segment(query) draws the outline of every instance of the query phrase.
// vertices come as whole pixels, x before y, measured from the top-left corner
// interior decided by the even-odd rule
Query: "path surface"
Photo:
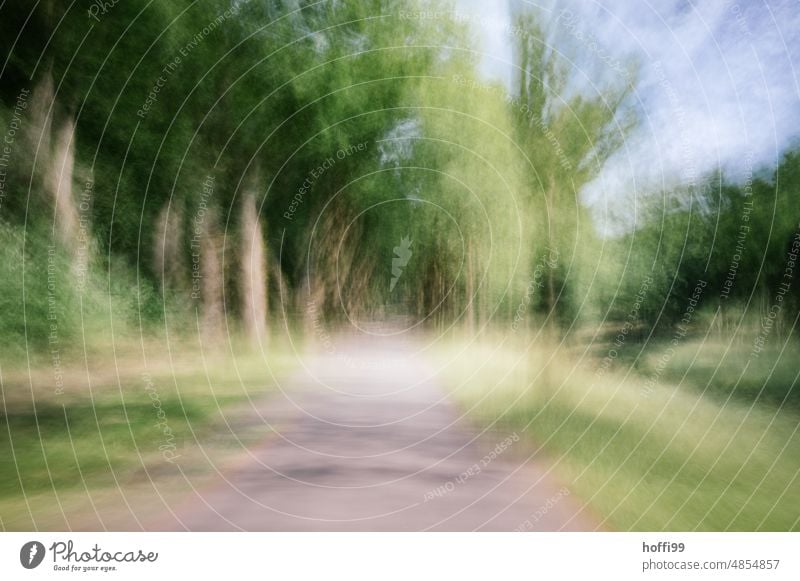
[[[593,530],[597,524],[536,460],[520,464],[520,444],[514,444],[490,461],[484,457],[508,435],[478,433],[463,420],[446,397],[432,369],[411,339],[370,337],[366,338],[337,339],[327,352],[304,361],[307,368],[296,374],[279,394],[265,402],[258,423],[266,436],[213,484],[173,508],[175,514],[147,528],[167,530],[332,531],[505,530]]]

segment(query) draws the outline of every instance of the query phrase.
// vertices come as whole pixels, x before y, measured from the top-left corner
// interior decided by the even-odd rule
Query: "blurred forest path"
[[[547,471],[545,460],[530,460],[515,435],[476,432],[458,413],[436,380],[436,372],[409,334],[338,336],[305,360],[304,368],[262,405],[256,421],[262,432],[269,432],[214,482],[173,507],[173,515],[145,528],[165,530],[320,530],[324,531],[425,530],[593,530],[597,522]]]

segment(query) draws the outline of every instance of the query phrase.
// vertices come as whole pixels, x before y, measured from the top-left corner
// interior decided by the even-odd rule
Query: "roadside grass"
[[[669,380],[663,375],[654,379],[631,368],[603,370],[598,359],[581,358],[575,345],[561,345],[551,338],[486,336],[477,341],[453,340],[442,349],[453,397],[475,421],[527,434],[534,452],[542,452],[552,459],[552,470],[603,519],[602,525],[617,530],[783,531],[800,529],[800,414],[765,402],[747,402],[735,397],[728,401],[699,393],[696,386]]]
[[[261,352],[239,345],[219,344],[220,352],[202,354],[195,345],[151,343],[145,347],[146,362],[141,348],[128,345],[111,353],[94,352],[82,369],[74,356],[63,362],[59,384],[55,383],[53,367],[38,361],[31,372],[21,368],[3,369],[0,408],[0,521],[3,529],[72,528],[94,504],[94,499],[112,495],[129,486],[143,483],[157,488],[155,480],[178,480],[188,474],[197,479],[213,472],[216,463],[223,462],[236,450],[216,450],[216,458],[208,458],[208,450],[226,434],[238,442],[226,420],[231,410],[267,395],[281,378],[294,366],[290,349],[273,340],[266,357]]]
[[[716,338],[709,340],[695,340],[684,343],[676,347],[673,354],[660,373],[665,380],[690,385],[700,392],[722,401],[730,398],[749,403],[754,401],[800,410],[800,387],[796,382],[800,357],[800,347],[794,339],[775,340],[758,352],[754,352],[753,341],[728,341]],[[654,341],[637,363],[637,368],[641,374],[654,373],[658,366],[659,351],[664,351],[664,345]]]

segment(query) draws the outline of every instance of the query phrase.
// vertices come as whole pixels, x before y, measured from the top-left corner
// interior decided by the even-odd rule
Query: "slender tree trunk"
[[[220,247],[219,238],[216,233],[216,223],[214,214],[210,211],[207,218],[211,224],[206,227],[206,231],[200,242],[200,262],[202,307],[201,312],[201,331],[204,337],[210,340],[218,340],[223,333],[224,323],[223,280],[223,271],[220,258]]]
[[[547,282],[546,281],[547,291],[547,318],[552,323],[554,322],[556,297],[555,294],[555,276],[554,265],[550,264],[549,255],[552,251],[554,240],[553,232],[555,224],[551,223],[548,228],[548,246],[546,250],[548,254],[544,259],[546,264]],[[553,177],[551,175],[549,181],[549,186],[547,194],[550,217],[555,216],[558,209],[555,208],[555,185]]]
[[[473,256],[471,242],[467,241],[466,258],[467,264],[466,287],[466,297],[467,301],[466,308],[467,330],[471,335],[474,331],[475,315],[475,303],[476,299],[475,294]]]
[[[51,141],[52,115],[54,107],[54,89],[52,77],[49,73],[44,75],[33,89],[28,110],[29,125],[26,133],[27,148],[31,154],[28,160],[22,159],[19,163],[26,163],[25,170],[27,176],[32,177],[35,171],[46,174],[50,166],[51,150]],[[34,158],[36,166],[34,168]]]
[[[243,197],[241,247],[241,287],[242,313],[244,330],[248,338],[255,343],[261,344],[266,338],[267,324],[267,262],[262,227],[256,210],[254,197],[250,194]]]
[[[156,220],[156,232],[154,248],[154,263],[155,271],[162,285],[162,290],[171,289],[177,289],[183,286],[181,283],[184,277],[181,268],[185,263],[184,257],[182,253],[183,236],[182,219],[182,211],[178,205],[167,203],[160,211]]]
[[[75,154],[75,142],[74,137],[75,127],[73,119],[69,116],[57,130],[53,143],[52,158],[47,170],[45,180],[47,188],[53,198],[56,230],[60,239],[70,250],[74,250],[76,246],[79,220],[73,194],[72,188]]]

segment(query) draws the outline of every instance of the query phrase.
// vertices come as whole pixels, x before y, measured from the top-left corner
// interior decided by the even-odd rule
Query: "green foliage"
[[[474,35],[463,21],[412,17],[432,5],[411,0],[306,3],[205,1],[171,3],[121,2],[94,18],[63,1],[42,2],[26,21],[16,16],[2,20],[3,48],[7,57],[0,115],[8,125],[18,91],[54,84],[51,124],[76,120],[74,197],[91,187],[90,230],[96,245],[91,276],[98,281],[112,271],[110,294],[127,317],[158,324],[171,312],[176,325],[190,328],[195,309],[187,303],[194,225],[203,205],[209,206],[205,235],[223,239],[226,313],[237,314],[236,251],[242,200],[253,194],[266,237],[272,288],[278,273],[293,302],[302,303],[306,291],[322,296],[323,316],[343,316],[342,288],[351,304],[374,315],[399,309],[442,322],[461,320],[468,325],[538,316],[571,328],[600,320],[625,321],[644,280],[651,281],[636,316],[637,327],[670,330],[682,317],[685,302],[699,280],[708,281],[702,302],[708,308],[769,303],[774,299],[800,216],[793,201],[800,183],[800,153],[788,153],[773,176],[758,170],[746,183],[734,183],[715,173],[695,188],[672,188],[649,199],[633,230],[613,240],[601,237],[581,199],[581,192],[620,146],[637,120],[628,100],[635,78],[584,91],[563,54],[583,50],[579,43],[560,52],[549,47],[553,24],[532,9],[515,9],[513,25],[514,75],[512,90],[481,80],[473,50]],[[44,150],[35,169],[20,162],[32,153],[21,139],[7,180],[9,189],[0,211],[15,233],[26,232],[31,263],[46,260],[37,237],[52,223],[53,207],[44,176],[52,162]],[[168,228],[182,233],[171,279],[162,282],[155,257],[166,207],[178,220]],[[395,293],[390,287],[394,250],[404,237],[412,241],[413,252]],[[782,318],[798,311],[797,284],[785,299]],[[21,337],[22,321],[8,317],[9,337]],[[202,189],[209,176],[214,178],[213,194],[205,200]],[[26,43],[9,44],[22,25]],[[39,338],[46,327],[30,327]],[[123,298],[133,287],[136,300]]]
[[[51,341],[71,340],[79,329],[77,314],[78,298],[70,281],[69,264],[56,245],[46,244],[44,233],[34,231],[26,238],[22,229],[0,224],[0,311],[3,315],[0,319],[0,337],[4,350],[13,351],[21,355],[28,350],[45,350]]]
[[[515,92],[510,102],[510,114],[514,122],[515,136],[526,156],[524,183],[535,220],[535,260],[540,263],[544,255],[554,253],[560,257],[557,263],[546,266],[544,294],[535,306],[565,323],[574,321],[585,301],[588,284],[587,275],[592,279],[592,248],[599,242],[592,223],[580,199],[580,192],[599,172],[607,158],[619,148],[635,122],[626,104],[633,85],[622,83],[592,95],[569,90],[570,66],[547,42],[548,35],[535,12],[523,11],[517,15],[514,30],[518,65]]]
[[[763,171],[738,183],[727,180],[719,173],[711,175],[697,188],[678,188],[650,199],[641,215],[638,228],[610,243],[615,252],[610,253],[606,266],[620,281],[611,311],[614,318],[621,319],[645,277],[654,279],[640,312],[641,319],[651,327],[671,329],[681,319],[688,300],[699,280],[707,282],[702,301],[710,311],[719,308],[726,312],[737,313],[740,322],[748,318],[764,316],[771,305],[780,301],[780,318],[789,321],[797,314],[800,290],[794,282],[794,274],[784,277],[790,264],[793,243],[800,229],[800,211],[793,202],[800,184],[798,153],[790,150],[785,156],[771,179],[765,179]],[[788,289],[780,287],[789,281]]]

